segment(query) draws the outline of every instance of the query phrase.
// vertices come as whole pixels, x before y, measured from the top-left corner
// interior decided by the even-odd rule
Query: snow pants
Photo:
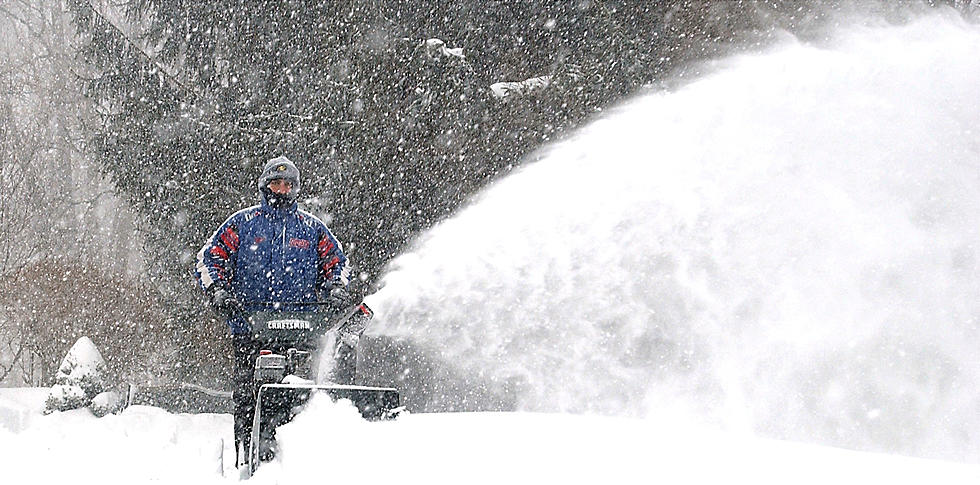
[[[234,427],[236,450],[236,454],[239,464],[244,460],[245,456],[237,456],[238,450],[248,450],[250,442],[255,403],[254,374],[254,366],[260,350],[260,344],[250,335],[234,335],[232,339],[233,344],[234,366],[233,376],[234,382],[233,398],[234,402]]]

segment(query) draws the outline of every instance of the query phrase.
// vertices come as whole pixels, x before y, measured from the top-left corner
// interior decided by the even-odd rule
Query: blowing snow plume
[[[980,310],[980,29],[956,17],[926,17],[901,27],[854,27],[821,46],[789,42],[766,53],[728,58],[712,74],[676,90],[638,99],[549,150],[544,159],[493,186],[469,207],[427,233],[410,252],[398,258],[370,304],[378,310],[374,333],[391,348],[410,353],[392,377],[417,409],[517,409],[692,419],[778,438],[971,461],[980,456],[978,318]],[[392,357],[374,349],[367,358],[369,367]]]

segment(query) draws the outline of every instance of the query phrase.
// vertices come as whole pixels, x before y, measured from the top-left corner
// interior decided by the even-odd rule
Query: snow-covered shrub
[[[89,408],[96,417],[102,417],[109,414],[121,411],[125,406],[125,402],[121,394],[115,391],[105,391],[95,396],[91,401]]]
[[[55,383],[46,401],[45,413],[75,409],[89,405],[94,397],[104,391],[106,387],[104,377],[106,369],[105,361],[91,340],[87,337],[83,336],[73,345],[59,367]]]
[[[52,387],[45,404],[45,413],[49,413],[55,411],[63,411],[81,408],[87,406],[90,401],[81,387],[77,385],[67,384],[56,384]]]

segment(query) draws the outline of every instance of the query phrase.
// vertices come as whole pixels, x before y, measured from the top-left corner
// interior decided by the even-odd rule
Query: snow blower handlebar
[[[322,301],[298,302],[268,302],[252,301],[250,302],[243,302],[244,305],[249,306],[260,306],[277,308],[281,306],[329,306],[334,304],[332,302]]]

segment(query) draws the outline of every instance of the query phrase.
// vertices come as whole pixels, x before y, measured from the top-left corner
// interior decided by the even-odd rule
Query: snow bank
[[[730,435],[691,425],[636,419],[538,413],[469,413],[405,415],[394,422],[364,422],[350,403],[332,403],[325,398],[312,401],[306,411],[278,432],[282,449],[279,459],[261,468],[251,481],[262,484],[301,483],[318,476],[335,483],[420,483],[433,484],[486,483],[555,483],[578,484],[605,483],[719,483],[740,482],[783,484],[872,483],[967,483],[980,478],[980,467],[849,451]]]
[[[39,406],[33,406],[20,429],[0,428],[0,461],[4,483],[89,483],[112,484],[171,483],[176,484],[199,483],[219,483],[222,479],[222,447],[231,440],[231,415],[175,415],[157,408],[134,406],[117,415],[111,415],[98,419],[85,409],[41,415]],[[8,402],[9,389],[0,389],[0,403]]]
[[[724,434],[688,424],[623,418],[527,413],[408,414],[392,422],[363,422],[351,404],[318,397],[291,423],[279,429],[281,452],[276,460],[261,467],[249,483],[260,485],[299,483],[408,483],[445,484],[556,483],[577,484],[618,482],[721,483],[748,481],[758,484],[847,484],[888,483],[892,485],[930,483],[971,484],[980,482],[980,466],[872,454]],[[231,438],[232,416],[223,414],[173,414],[154,407],[134,406],[117,415],[97,419],[85,409],[41,415],[38,397],[45,391],[0,389],[0,403],[32,410],[20,429],[0,428],[0,453],[4,483],[187,484],[238,484]]]
[[[2,388],[0,392],[0,433],[4,430],[15,433],[22,431],[28,427],[33,416],[38,415],[44,407],[44,403],[49,393],[49,389],[37,388]]]

